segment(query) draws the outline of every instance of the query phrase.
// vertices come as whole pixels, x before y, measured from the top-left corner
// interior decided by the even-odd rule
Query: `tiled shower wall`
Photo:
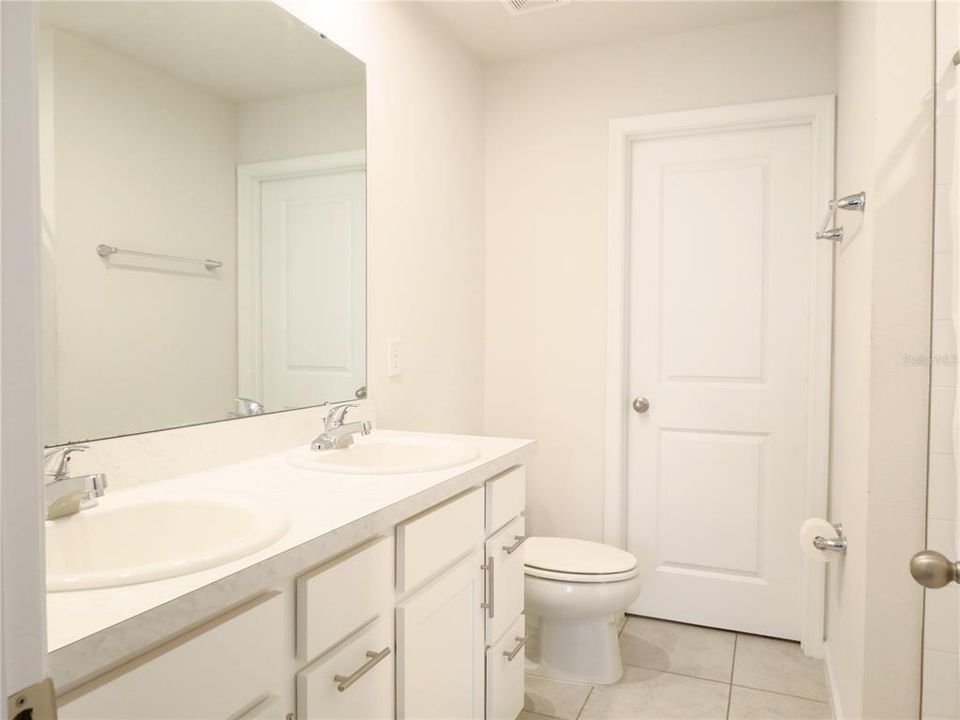
[[[954,252],[949,204],[950,194],[957,191],[952,182],[955,145],[956,81],[957,68],[952,63],[953,54],[960,46],[958,2],[938,0],[936,4],[936,69],[937,75],[936,164],[933,309],[931,367],[931,398],[927,546],[951,557],[956,556],[956,477],[953,452],[952,421],[957,369],[957,350],[951,312],[953,256]],[[960,587],[954,584],[943,589],[926,592],[923,667],[923,718],[960,718],[958,652]]]

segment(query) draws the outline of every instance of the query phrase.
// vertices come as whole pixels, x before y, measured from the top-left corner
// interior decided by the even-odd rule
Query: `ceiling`
[[[759,0],[744,2],[674,0],[670,2],[638,0],[574,0],[568,4],[519,15],[510,15],[500,0],[420,0],[428,12],[482,62],[489,64],[519,59],[536,55],[635,39],[769,17],[799,10],[819,2],[798,2],[782,0]]]
[[[114,51],[134,58],[174,76],[205,88],[226,99],[239,102],[301,94],[364,83],[364,64],[271,2],[130,2],[65,0],[40,3],[42,27],[53,26],[85,37]]]

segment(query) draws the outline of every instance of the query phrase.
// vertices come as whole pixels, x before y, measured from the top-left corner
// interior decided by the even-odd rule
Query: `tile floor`
[[[797,643],[630,616],[620,632],[625,673],[620,682],[612,686],[591,686],[559,682],[527,676],[525,707],[517,720],[663,720],[677,718],[697,718],[725,720],[829,720],[831,716],[822,662],[804,657]]]

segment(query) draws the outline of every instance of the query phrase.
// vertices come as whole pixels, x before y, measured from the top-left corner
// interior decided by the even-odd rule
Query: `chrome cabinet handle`
[[[391,654],[391,648],[388,646],[378,652],[374,651],[367,651],[366,655],[369,659],[364,665],[351,674],[346,676],[340,675],[335,675],[333,679],[338,683],[337,690],[343,692],[353,685],[356,681],[367,673],[375,666]]]
[[[521,636],[516,636],[515,639],[517,643],[513,650],[503,651],[503,656],[507,658],[509,662],[512,662],[517,655],[524,647],[526,643],[526,638]]]
[[[511,545],[504,545],[503,549],[507,555],[513,554],[530,536],[525,534],[513,537],[517,541]]]
[[[490,620],[494,618],[495,609],[494,594],[495,592],[494,559],[492,556],[488,558],[487,564],[481,565],[481,569],[487,573],[487,595],[488,601],[481,603],[481,608],[486,609]]]

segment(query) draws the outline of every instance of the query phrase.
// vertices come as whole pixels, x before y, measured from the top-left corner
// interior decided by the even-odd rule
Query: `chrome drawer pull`
[[[367,651],[366,655],[369,659],[366,663],[353,673],[347,676],[339,675],[334,675],[334,681],[338,683],[337,690],[343,692],[385,658],[391,654],[391,649],[389,646],[378,652],[374,651]]]
[[[513,554],[530,536],[525,534],[518,536],[514,536],[516,541],[511,545],[507,545],[503,546],[503,550],[509,555]]]
[[[509,662],[512,662],[519,652],[524,648],[526,641],[525,637],[519,636],[515,637],[517,644],[513,650],[507,651],[503,651],[503,655],[507,658]]]
[[[495,597],[495,570],[494,558],[491,556],[486,564],[480,566],[486,572],[488,581],[487,594],[488,601],[481,603],[481,608],[486,609],[490,619],[494,619],[495,605],[494,599]]]

